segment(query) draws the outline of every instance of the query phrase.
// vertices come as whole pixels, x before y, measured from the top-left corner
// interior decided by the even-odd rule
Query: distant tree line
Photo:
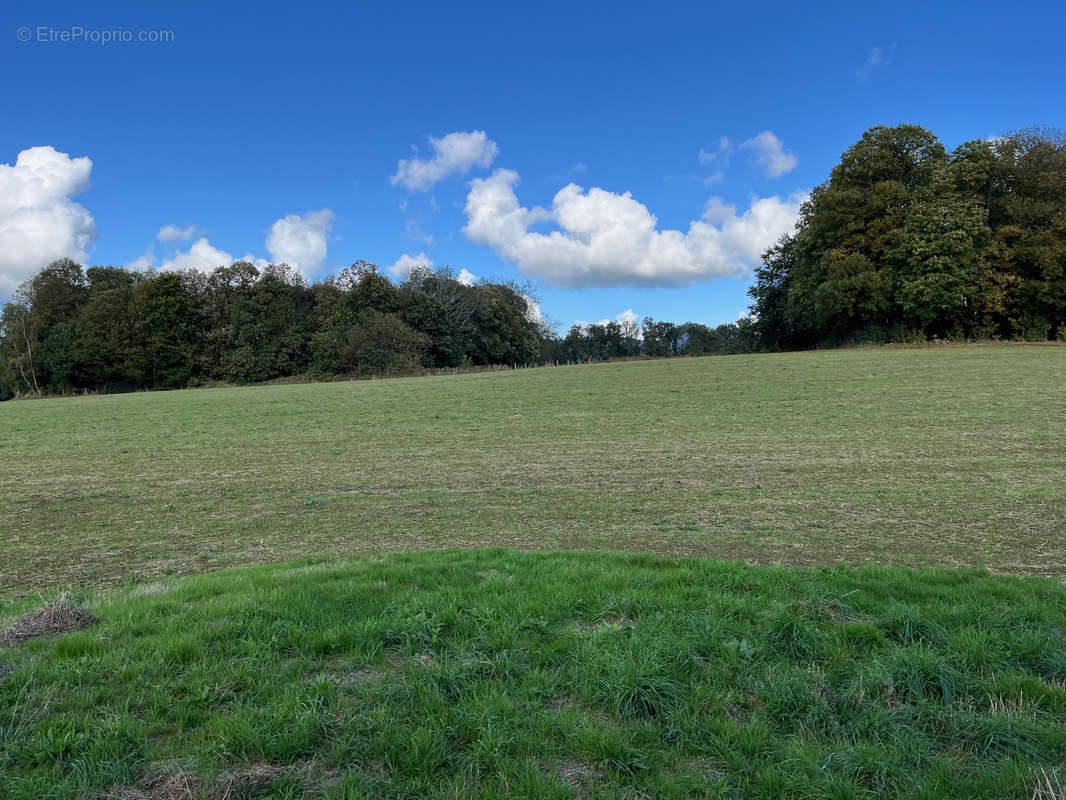
[[[359,262],[327,279],[308,285],[298,272],[282,264],[259,268],[245,261],[211,271],[139,272],[110,266],[85,268],[70,259],[58,259],[22,285],[0,314],[0,400],[12,396],[187,387],[213,382],[250,383],[304,375],[313,377],[408,374],[423,369],[593,361],[642,356],[671,356],[750,351],[757,346],[750,321],[711,328],[695,323],[676,324],[645,318],[644,325],[609,323],[573,327],[564,339],[537,312],[528,288],[512,283],[463,283],[448,269],[415,269],[398,285],[368,262]]]
[[[791,349],[856,342],[917,341],[936,339],[1066,339],[1066,137],[1056,131],[1028,129],[991,140],[969,140],[949,154],[933,132],[914,125],[871,128],[846,152],[826,183],[818,186],[802,209],[797,227],[767,252],[750,291],[757,338],[764,349]]]
[[[639,328],[635,322],[609,322],[587,325],[573,325],[564,338],[547,343],[547,350],[555,354],[555,361],[581,362],[642,357],[657,358],[665,357],[747,353],[759,350],[753,319],[743,318],[735,323],[722,324],[714,328],[695,322],[677,324],[646,317]]]
[[[804,203],[796,229],[769,248],[755,274],[750,317],[718,327],[653,320],[576,325],[560,338],[538,313],[527,288],[508,282],[464,284],[449,270],[416,269],[397,284],[363,261],[310,286],[288,265],[255,266],[241,261],[212,271],[137,272],[115,267],[84,267],[68,259],[57,260],[21,286],[0,313],[0,400],[13,395],[185,387],[210,382],[250,383],[295,376],[402,374],[428,368],[597,361],[619,358],[680,356],[807,348],[851,343],[953,339],[1066,340],[1066,137],[1057,132],[1029,128],[994,140],[967,141],[949,154],[933,133],[915,125],[870,128]]]
[[[0,316],[0,395],[185,387],[210,382],[250,383],[298,375],[395,375],[423,368],[487,365],[529,365],[537,362],[549,333],[531,311],[530,300],[518,285],[498,283],[463,284],[447,270],[416,269],[398,286],[369,263],[359,262],[324,281],[307,285],[297,272],[284,265],[258,269],[247,261],[220,267],[209,274],[192,271],[142,273],[114,267],[89,267],[61,258],[22,285]]]

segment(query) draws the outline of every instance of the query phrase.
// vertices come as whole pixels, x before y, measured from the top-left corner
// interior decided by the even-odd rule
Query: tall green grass
[[[9,798],[158,797],[178,784],[206,797],[442,798],[446,797],[1031,798],[1038,786],[1060,787],[1066,776],[1066,588],[1056,581],[944,570],[753,567],[704,559],[672,560],[650,555],[538,554],[495,550],[435,552],[252,568],[138,584],[78,598],[101,619],[93,628],[0,651],[11,671],[0,683],[0,797]],[[26,600],[4,607],[8,617],[33,606]]]

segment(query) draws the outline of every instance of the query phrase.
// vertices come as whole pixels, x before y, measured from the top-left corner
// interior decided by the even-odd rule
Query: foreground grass
[[[674,555],[713,555],[759,563],[826,564],[835,561],[959,565],[1022,573],[1066,576],[1066,346],[983,346],[906,349],[873,349],[674,360],[385,381],[235,388],[0,403],[0,597],[51,587],[114,585],[132,576],[149,577],[304,557],[452,547],[627,549]]]
[[[92,628],[0,650],[0,661],[13,670],[0,681],[0,795],[6,798],[155,797],[500,797],[1031,798],[1038,786],[1060,788],[1066,777],[1066,589],[1056,581],[944,570],[751,567],[705,559],[670,560],[648,555],[536,554],[495,550],[437,552],[241,569],[187,579],[172,578],[81,597],[101,622]],[[8,618],[34,605],[21,600],[0,610]]]

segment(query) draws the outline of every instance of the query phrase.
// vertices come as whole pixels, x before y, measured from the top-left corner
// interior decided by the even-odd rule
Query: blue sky
[[[744,311],[754,252],[789,223],[803,192],[825,179],[842,152],[870,125],[915,122],[932,128],[948,146],[1034,124],[1066,127],[1066,3],[911,4],[751,5],[585,3],[344,5],[36,4],[9,1],[0,35],[0,165],[0,266],[0,296],[34,268],[49,247],[84,252],[92,264],[187,265],[220,253],[272,260],[281,253],[314,278],[364,258],[387,268],[406,254],[483,277],[533,279],[543,311],[563,324],[612,317],[630,308],[639,316],[720,323]],[[171,43],[43,41],[80,27],[84,31],[173,31]]]

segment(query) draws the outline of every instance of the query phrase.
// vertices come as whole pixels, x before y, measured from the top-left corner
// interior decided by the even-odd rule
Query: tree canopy
[[[68,259],[54,262],[21,287],[0,314],[0,395],[183,387],[210,381],[246,383],[304,374],[396,374],[424,368],[536,363],[547,331],[531,312],[530,299],[518,285],[486,282],[469,287],[458,282],[449,270],[417,271],[397,286],[367,262],[358,262],[338,275],[309,287],[297,272],[282,264],[260,268],[243,261],[210,272],[136,272],[113,267],[84,267]]]
[[[896,341],[1000,338],[1037,340],[1066,338],[1066,139],[1061,132],[1037,129],[1014,132],[997,139],[967,141],[949,153],[931,131],[915,125],[871,128],[846,151],[826,182],[816,188],[802,209],[796,229],[767,250],[750,292],[761,347],[785,349],[859,341]]]

